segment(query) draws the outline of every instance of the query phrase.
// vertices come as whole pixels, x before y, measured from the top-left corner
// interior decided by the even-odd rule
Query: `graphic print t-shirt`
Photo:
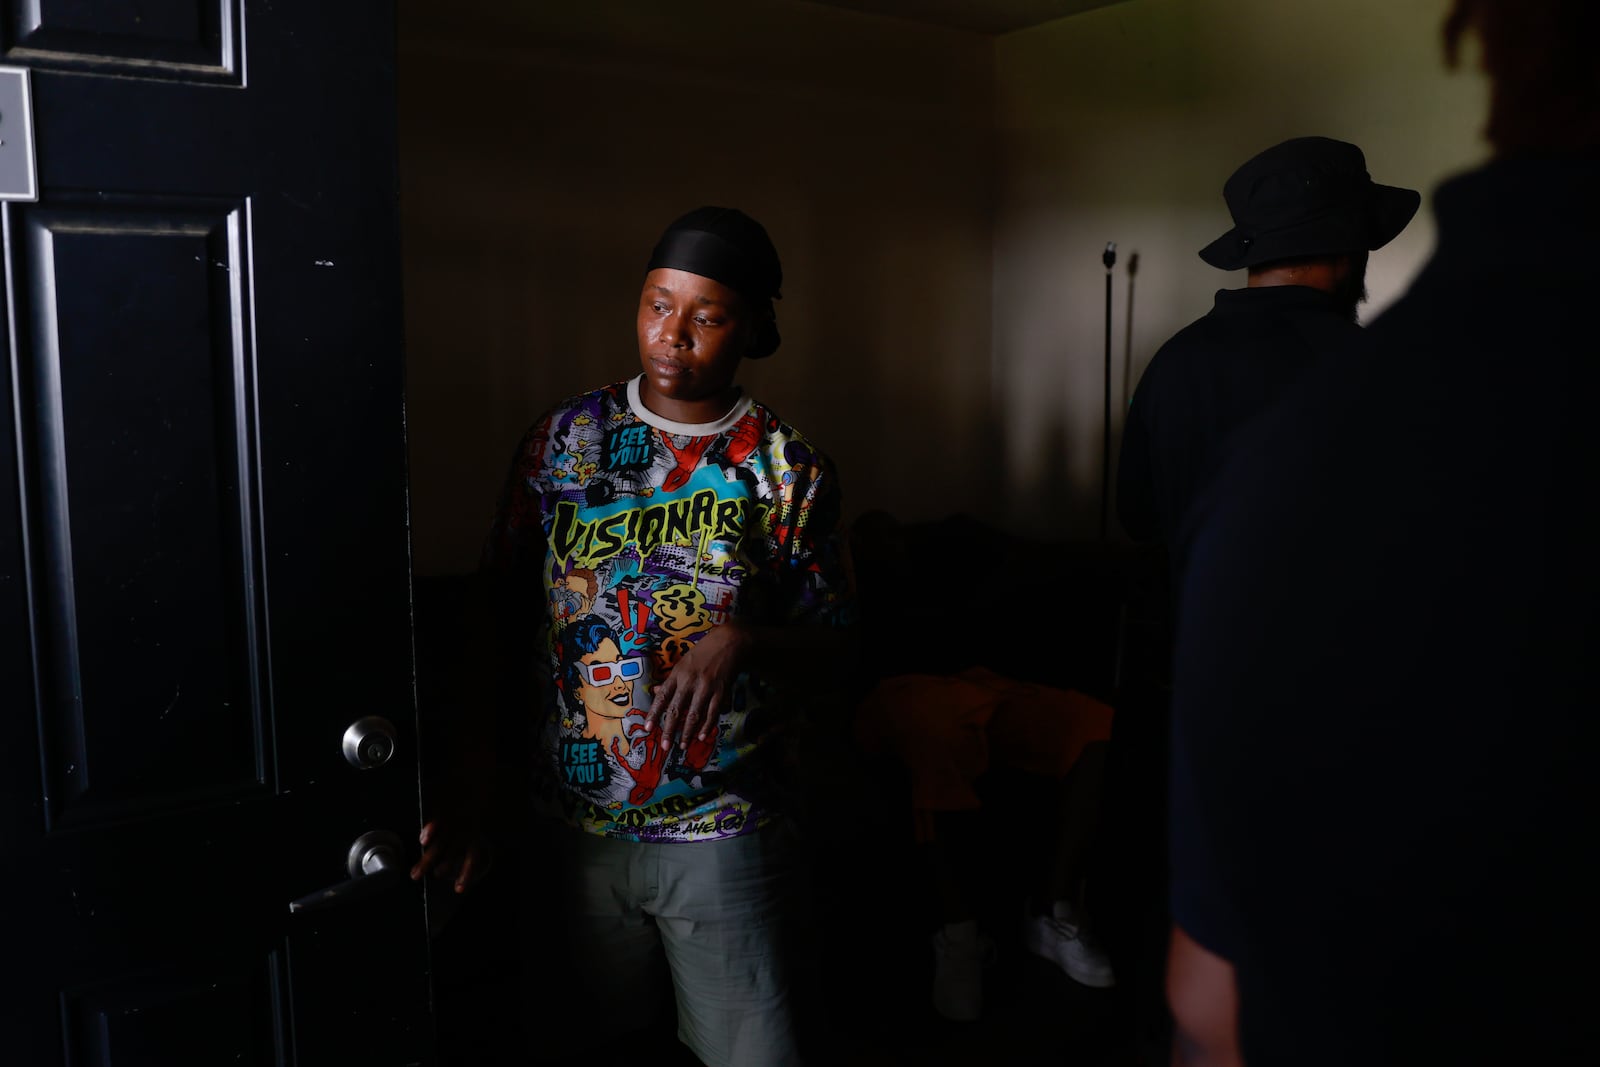
[[[784,693],[742,674],[712,736],[679,749],[645,726],[653,693],[685,653],[710,629],[735,617],[754,624],[835,624],[845,618],[845,583],[837,540],[839,493],[830,462],[768,408],[745,397],[716,423],[687,425],[664,419],[643,407],[635,379],[563,401],[537,421],[520,445],[489,546],[493,566],[537,568],[546,603],[529,607],[545,613],[549,675],[541,740],[566,815],[590,832],[633,840],[703,841],[754,831],[769,817],[756,751],[781,715]]]

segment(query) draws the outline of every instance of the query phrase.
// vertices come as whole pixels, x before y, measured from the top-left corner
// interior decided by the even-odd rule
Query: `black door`
[[[404,460],[392,4],[365,0],[11,0],[0,5],[0,63],[31,68],[39,200],[5,204],[0,458],[0,915],[4,916],[0,1063],[26,1065],[403,1064],[430,1058],[427,938],[421,891],[405,877],[419,826]],[[361,770],[342,751],[347,726],[372,715],[393,724],[392,744],[377,732],[356,753],[389,760]],[[393,833],[398,845],[358,849],[352,879],[351,846],[369,832]]]

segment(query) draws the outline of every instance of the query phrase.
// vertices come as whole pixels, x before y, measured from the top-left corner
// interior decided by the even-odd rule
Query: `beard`
[[[1352,323],[1359,322],[1358,313],[1360,305],[1366,301],[1368,297],[1365,281],[1369,254],[1364,250],[1350,255],[1350,268],[1345,275],[1336,285],[1332,293],[1338,311]]]

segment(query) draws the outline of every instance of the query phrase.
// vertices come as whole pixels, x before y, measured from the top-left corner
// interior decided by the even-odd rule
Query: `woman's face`
[[[643,378],[639,389],[648,409],[671,420],[690,423],[713,421],[725,414],[735,394],[734,379],[738,367],[751,342],[752,325],[743,300],[735,291],[712,279],[677,269],[657,268],[646,276],[641,292],[636,324]]]

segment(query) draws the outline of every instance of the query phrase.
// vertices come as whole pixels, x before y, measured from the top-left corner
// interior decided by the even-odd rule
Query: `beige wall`
[[[1006,411],[1004,444],[1011,475],[1006,512],[1018,527],[1094,536],[1099,522],[1105,323],[1104,245],[1116,240],[1119,256],[1113,279],[1113,429],[1118,433],[1130,387],[1162,340],[1209,309],[1215,289],[1243,285],[1243,273],[1218,272],[1198,259],[1197,250],[1230,227],[1220,188],[1233,169],[1255,152],[1289,137],[1319,133],[1361,145],[1375,180],[1424,190],[1424,207],[1406,233],[1371,258],[1367,318],[1394,300],[1432,247],[1428,194],[1441,178],[1481,160],[1484,84],[1473,68],[1452,75],[1443,66],[1438,38],[1447,0],[1131,0],[997,39],[995,56],[999,142],[995,257],[996,389]],[[1124,369],[1129,255],[1138,253],[1130,368]]]
[[[794,2],[727,0],[555,4],[460,0],[447,8],[401,0],[401,135],[414,553],[420,573],[456,572],[472,567],[512,448],[539,410],[558,399],[638,372],[632,321],[645,258],[663,226],[679,213],[705,202],[740,206],[768,226],[787,276],[778,312],[785,345],[774,359],[744,366],[743,382],[836,458],[851,513],[882,506],[915,518],[986,506],[995,464],[971,446],[990,439],[992,44],[988,38]]]
[[[588,5],[459,0],[441,20],[437,5],[401,0],[401,133],[414,547],[419,572],[454,572],[471,567],[513,444],[540,409],[562,396],[634,373],[633,307],[645,255],[666,221],[701,202],[739,205],[767,224],[785,262],[784,349],[771,361],[746,365],[743,380],[839,462],[851,514],[879,506],[916,519],[964,509],[1023,531],[1093,537],[1099,521],[1105,241],[1115,240],[1113,410],[1118,424],[1131,385],[1160,341],[1209,307],[1213,290],[1243,281],[1202,265],[1194,252],[1228,226],[1220,186],[1239,161],[1282,138],[1316,132],[1360,143],[1377,179],[1424,189],[1481,158],[1482,80],[1443,71],[1437,34],[1447,0],[1133,0],[996,39],[786,0],[683,0],[667,5],[620,0]],[[1426,208],[1405,235],[1372,258],[1370,313],[1393,299],[1425,258],[1433,235]],[[1138,251],[1131,368],[1124,367],[1128,256]]]

